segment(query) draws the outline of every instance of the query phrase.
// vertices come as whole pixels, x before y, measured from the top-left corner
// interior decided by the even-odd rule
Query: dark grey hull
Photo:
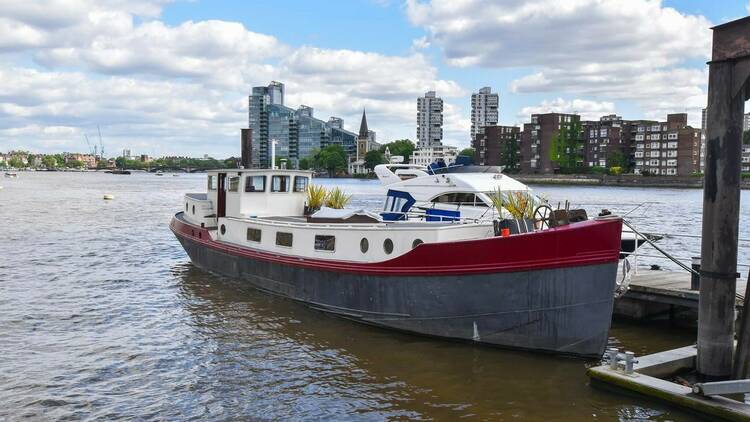
[[[233,255],[177,236],[193,263],[206,270],[248,282],[257,288],[304,303],[313,308],[369,324],[425,335],[483,343],[502,347],[526,349],[590,357],[600,356],[606,346],[613,305],[613,293],[617,264],[602,264],[578,267],[460,276],[375,276],[310,269]]]

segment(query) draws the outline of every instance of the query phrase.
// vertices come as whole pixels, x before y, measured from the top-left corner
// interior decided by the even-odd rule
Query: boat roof
[[[228,172],[248,174],[268,174],[272,173],[276,174],[280,173],[289,174],[296,174],[307,175],[309,176],[313,174],[313,172],[309,170],[283,169],[258,169],[236,168],[228,168],[226,169],[215,169],[207,170],[206,173],[228,173]]]
[[[502,191],[526,191],[530,189],[524,184],[504,174],[498,173],[451,173],[447,174],[439,174],[428,178],[443,177],[449,178],[454,190],[461,190],[477,192],[491,192],[499,189]]]
[[[452,166],[427,170],[432,172],[435,174],[445,174],[468,173],[494,173],[498,174],[502,173],[503,167],[497,166],[464,165],[459,165],[457,166]]]
[[[529,189],[526,185],[501,172],[502,168],[495,166],[458,166],[441,168],[438,174],[428,174],[426,167],[415,165],[376,165],[375,172],[381,182],[389,188],[400,190],[413,190],[427,188],[432,194],[437,190],[448,192],[493,192],[498,189],[505,191],[528,191]],[[400,175],[409,170],[415,170],[415,173],[422,173],[414,177],[401,179]]]

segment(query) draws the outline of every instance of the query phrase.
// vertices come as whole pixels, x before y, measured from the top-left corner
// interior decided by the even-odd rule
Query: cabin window
[[[217,190],[217,177],[213,175],[209,175],[208,178],[208,190],[214,191]]]
[[[192,208],[192,214],[195,215],[195,205],[193,205]]]
[[[413,249],[420,245],[424,243],[421,239],[416,239],[413,241],[412,248]]]
[[[289,192],[290,176],[272,176],[272,183],[271,192]]]
[[[315,238],[315,245],[314,243],[315,250],[330,251],[335,251],[335,236],[327,235],[316,235]]]
[[[431,201],[434,203],[439,203],[459,205],[474,206],[487,206],[482,200],[472,193],[458,192],[448,193],[438,196]]]
[[[368,251],[369,247],[369,240],[368,242],[367,238],[362,238],[360,242],[360,249],[362,253],[366,253]]]
[[[306,192],[308,184],[309,178],[304,176],[295,176],[294,183],[294,192]]]
[[[284,232],[276,232],[276,245],[281,246],[288,247],[292,247],[293,241],[293,235],[292,233]]]
[[[393,250],[393,243],[391,239],[388,238],[384,240],[383,246],[384,252],[387,254],[391,254]]]
[[[240,179],[238,176],[234,176],[229,178],[228,191],[233,192],[238,192],[239,188],[239,183]]]
[[[247,176],[246,179],[245,188],[245,192],[265,192],[265,186],[266,176]]]
[[[186,203],[185,208],[185,212],[188,212],[188,206],[189,208],[188,203]]]
[[[223,223],[220,227],[220,231],[223,236],[226,232],[226,228],[224,224]]]
[[[257,242],[261,242],[261,231],[260,229],[252,228],[247,228],[247,239],[248,241]]]

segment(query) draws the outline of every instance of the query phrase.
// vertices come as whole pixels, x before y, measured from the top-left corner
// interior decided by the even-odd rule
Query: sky
[[[316,117],[326,121],[331,115],[344,118],[346,128],[356,132],[363,108],[367,110],[368,123],[381,143],[403,138],[416,139],[416,98],[433,89],[444,99],[444,143],[462,148],[469,145],[471,93],[487,85],[500,94],[500,124],[521,125],[537,112],[575,112],[590,120],[613,112],[627,119],[665,119],[668,112],[687,112],[691,124],[700,127],[700,109],[705,107],[711,36],[709,27],[750,14],[748,1],[650,0],[350,0],[346,1],[140,0],[0,0],[0,151],[20,149],[43,153],[86,152],[100,138],[108,157],[129,149],[134,154],[226,157],[239,154],[240,128],[246,127],[249,90],[274,80],[286,83],[285,105],[295,108],[302,104],[314,107]]]

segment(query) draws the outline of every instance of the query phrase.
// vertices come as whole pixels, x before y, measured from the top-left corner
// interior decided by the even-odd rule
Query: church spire
[[[360,127],[359,132],[359,138],[363,139],[368,137],[368,127],[366,117],[365,109],[363,107],[363,113]]]

